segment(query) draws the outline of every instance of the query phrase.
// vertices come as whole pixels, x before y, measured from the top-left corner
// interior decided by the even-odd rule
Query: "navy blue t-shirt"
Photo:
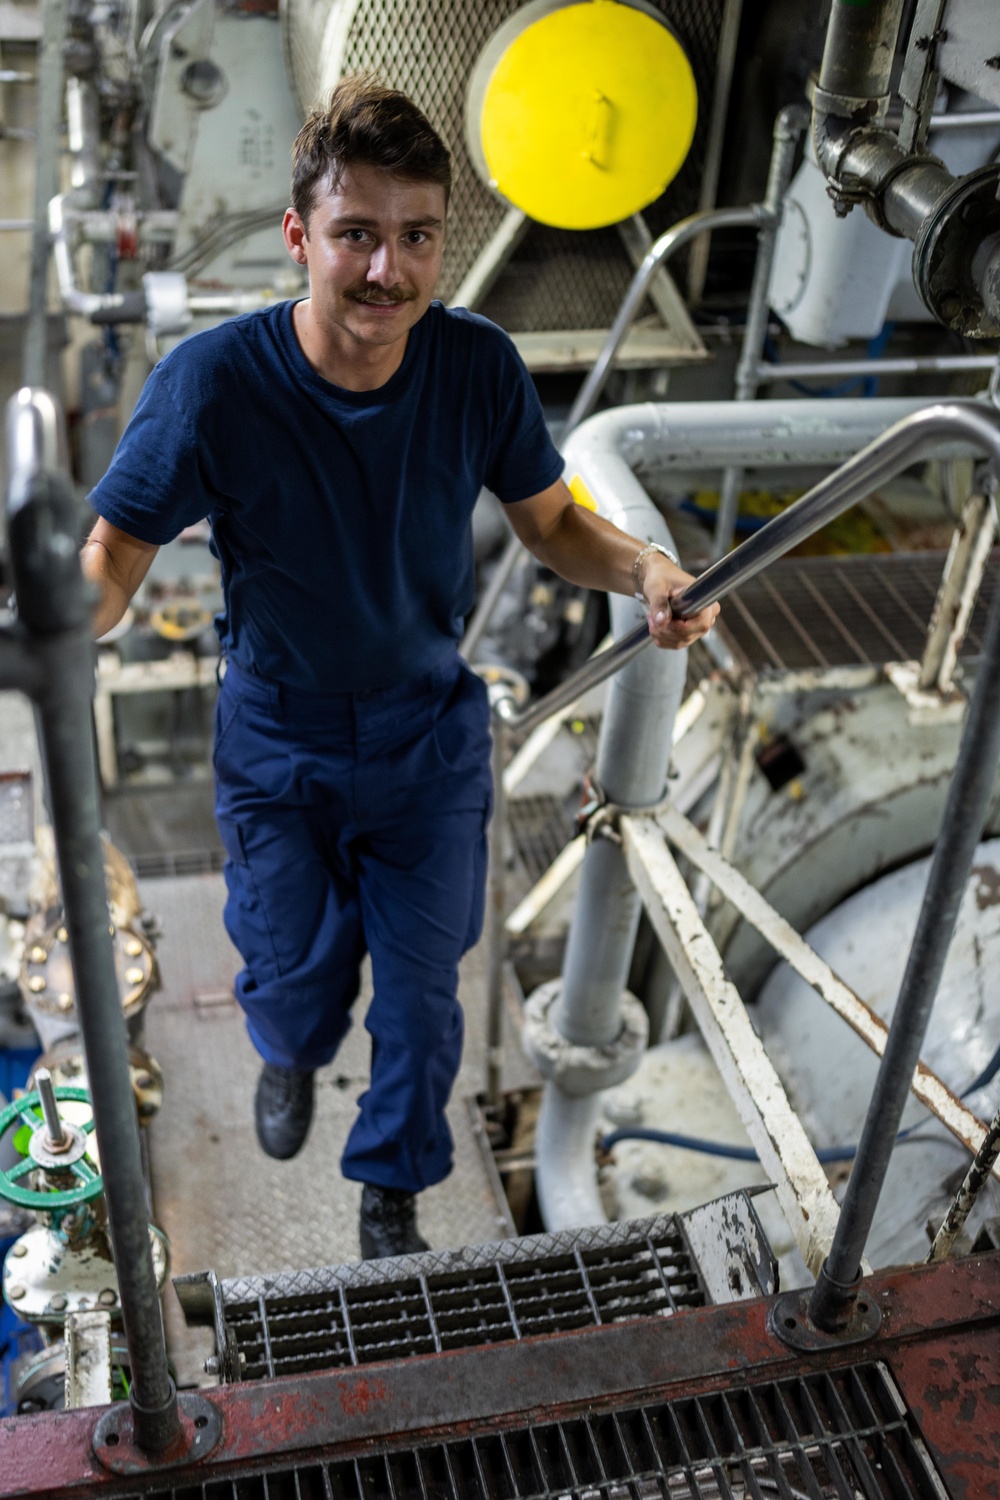
[[[549,437],[535,389],[508,335],[485,319],[435,302],[411,331],[402,363],[386,385],[359,393],[334,386],[312,369],[299,346],[289,301],[224,323],[183,341],[153,370],[107,473],[89,497],[92,508],[111,523],[146,543],[162,544],[207,515],[222,573],[225,607],[217,625],[224,651],[243,669],[307,692],[360,691],[394,686],[432,669],[454,651],[475,592],[470,517],[483,484],[505,502],[520,501],[550,486],[562,472],[562,461]]]

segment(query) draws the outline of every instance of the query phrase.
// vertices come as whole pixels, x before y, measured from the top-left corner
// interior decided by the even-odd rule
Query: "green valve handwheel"
[[[54,1088],[47,1070],[39,1069],[36,1078],[37,1089],[10,1103],[0,1114],[0,1146],[12,1128],[16,1131],[27,1125],[32,1132],[23,1159],[13,1167],[0,1172],[0,1196],[20,1207],[39,1212],[71,1208],[99,1197],[102,1191],[102,1179],[95,1165],[88,1157],[94,1122],[92,1118],[80,1127],[59,1118],[58,1102],[91,1103],[86,1089],[67,1087]],[[21,1180],[37,1169],[49,1172],[65,1172],[75,1178],[75,1185],[64,1189],[45,1187],[36,1189],[20,1186]]]

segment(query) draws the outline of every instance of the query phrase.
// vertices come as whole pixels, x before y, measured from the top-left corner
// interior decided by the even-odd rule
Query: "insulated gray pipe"
[[[579,893],[566,947],[561,993],[554,1019],[560,1033],[573,1044],[600,1047],[614,1041],[620,1028],[619,1007],[629,967],[641,909],[619,846],[601,838],[590,844],[582,867]],[[645,651],[613,678],[602,718],[595,768],[596,783],[610,802],[635,809],[655,805],[665,796],[674,719],[681,700],[686,669],[685,653],[673,651]],[[637,601],[611,596],[612,628],[617,639],[646,623],[646,613]],[[649,515],[641,533],[654,532],[652,539],[671,547],[669,530],[649,501]],[[632,525],[642,519],[629,507]]]
[[[616,1041],[622,1025],[621,1009],[642,905],[630,878],[621,849],[611,841],[598,838],[587,847],[566,948],[560,994],[552,1019],[557,1032],[572,1045],[598,1049]],[[672,742],[673,721],[682,695],[687,661],[683,652],[645,651],[621,669],[612,681],[602,719],[595,771],[598,786],[611,802],[632,808],[655,805],[664,795]],[[600,1094],[569,1095],[552,1079],[545,1084],[536,1134],[536,1184],[543,1221],[550,1230],[606,1220],[599,1198],[593,1159],[593,1136]],[[615,524],[634,535],[673,547],[667,523],[633,477],[627,495],[619,488],[613,509],[597,506]],[[618,595],[611,596],[612,627],[617,638],[643,627],[647,616],[639,601]]]
[[[552,1022],[569,1043],[597,1049],[615,1041],[621,1027],[623,999],[641,908],[620,848],[608,840],[596,840],[587,848],[564,960],[562,987]],[[602,720],[595,771],[599,788],[613,803],[633,807],[655,805],[664,794],[671,750],[673,721],[683,692],[686,663],[683,652],[643,652],[619,671],[611,684]],[[572,1097],[551,1080],[545,1086],[536,1135],[536,1183],[543,1220],[550,1229],[604,1221],[606,1215],[598,1195],[592,1142],[600,1105],[599,1093]],[[600,513],[631,535],[672,547],[669,529],[641,485],[627,468],[609,492],[588,469]],[[646,613],[639,601],[614,594],[610,600],[613,632],[619,638],[645,626]],[[577,448],[572,439],[567,448],[568,465],[577,462]]]

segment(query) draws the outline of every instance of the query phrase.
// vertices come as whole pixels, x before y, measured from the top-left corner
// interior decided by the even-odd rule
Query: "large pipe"
[[[997,204],[998,168],[993,164],[955,179],[940,161],[903,143],[886,125],[891,73],[903,9],[903,0],[834,0],[819,77],[813,96],[813,135],[817,160],[827,178],[838,214],[845,214],[858,202],[880,228],[915,242],[914,281],[923,302],[941,323],[971,337],[993,337],[1000,329],[1000,209]]]
[[[884,117],[888,104],[891,73],[905,0],[871,0],[868,4],[858,5],[855,0],[833,0],[819,76],[819,86],[825,93],[856,101],[869,106],[871,118],[879,113]]]
[[[32,690],[38,713],[41,745],[83,1041],[131,1374],[130,1396],[136,1442],[149,1453],[163,1453],[181,1438],[176,1392],[169,1371],[150,1243],[137,1117],[129,1072],[127,1044],[109,926],[91,717],[94,682],[93,647],[89,628],[92,604],[79,564],[79,511],[70,484],[55,467],[54,405],[46,393],[24,389],[9,406],[10,476],[7,505],[10,554],[23,643],[6,636],[7,656],[19,649],[35,670],[32,677],[12,671],[9,681]]]
[[[588,845],[568,937],[559,996],[551,1018],[555,1032],[572,1046],[598,1050],[614,1045],[622,1028],[622,1005],[642,904],[629,876],[621,848],[603,838]],[[595,769],[598,788],[613,804],[634,808],[654,806],[665,794],[674,720],[683,691],[687,660],[680,652],[643,652],[615,675],[603,713]],[[598,1088],[582,1095],[565,1090],[554,1077],[545,1084],[536,1137],[536,1184],[543,1220],[550,1229],[606,1219],[597,1191],[592,1145]],[[610,492],[569,441],[567,462],[580,466],[600,513],[628,534],[673,547],[666,521],[628,469]],[[636,599],[614,594],[610,599],[613,632],[620,638],[645,625],[646,611]]]

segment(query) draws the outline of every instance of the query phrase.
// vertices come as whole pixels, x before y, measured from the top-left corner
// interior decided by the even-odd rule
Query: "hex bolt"
[[[64,1130],[59,1114],[50,1072],[44,1068],[39,1068],[36,1072],[34,1081],[37,1089],[44,1117],[47,1134],[46,1146],[49,1151],[56,1153],[67,1150],[72,1143],[71,1139]]]
[[[220,1373],[221,1367],[221,1361],[218,1355],[211,1355],[204,1362],[204,1369],[207,1374],[216,1375]]]

